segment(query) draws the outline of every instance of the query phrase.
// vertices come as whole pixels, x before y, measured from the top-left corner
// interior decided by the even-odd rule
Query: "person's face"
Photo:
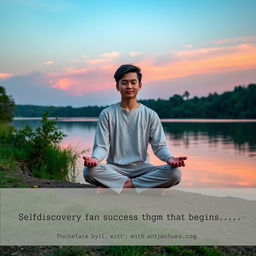
[[[131,99],[136,98],[138,92],[141,88],[142,87],[142,83],[139,83],[138,77],[136,72],[129,72],[124,75],[116,85],[117,90],[120,92],[122,100],[123,99]]]

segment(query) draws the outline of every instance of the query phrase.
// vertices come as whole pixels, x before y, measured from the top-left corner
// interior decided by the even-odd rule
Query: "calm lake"
[[[166,136],[168,145],[171,151],[174,156],[188,156],[186,167],[182,168],[183,177],[181,183],[176,187],[185,188],[256,188],[256,120],[200,120],[195,119],[185,120],[169,119],[162,121]],[[97,119],[83,118],[62,118],[57,121],[58,126],[67,136],[62,143],[62,147],[70,146],[78,151],[87,150],[87,155],[91,154]],[[40,125],[40,120],[36,119],[16,119],[12,122],[18,129],[27,124],[33,127]],[[77,182],[84,183],[82,175],[83,163],[82,158],[77,163],[78,167]],[[149,154],[152,163],[156,165],[164,164],[153,155],[149,145]]]

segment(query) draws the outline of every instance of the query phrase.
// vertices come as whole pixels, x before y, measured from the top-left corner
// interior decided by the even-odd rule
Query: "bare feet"
[[[134,186],[131,179],[129,178],[128,178],[125,183],[123,187],[124,188],[134,188]]]

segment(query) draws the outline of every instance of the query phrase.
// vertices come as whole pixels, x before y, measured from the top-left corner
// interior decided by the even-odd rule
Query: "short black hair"
[[[121,65],[116,71],[114,75],[115,80],[117,84],[118,84],[118,83],[125,74],[131,72],[136,72],[138,77],[139,83],[141,83],[142,76],[141,69],[138,67],[131,64],[123,64],[125,65]]]

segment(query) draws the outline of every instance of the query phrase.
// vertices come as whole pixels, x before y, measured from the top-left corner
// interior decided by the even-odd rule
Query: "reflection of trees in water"
[[[95,130],[97,123],[96,121],[89,121],[91,122],[85,121],[57,121],[57,126],[62,129],[64,128],[64,129],[68,131],[72,131],[74,129],[80,129],[86,131]],[[39,127],[41,124],[41,120],[15,120],[14,119],[13,124],[18,130],[26,125],[28,125],[33,128]]]
[[[90,122],[86,121],[74,121],[76,122],[68,121],[60,121],[62,122],[57,122],[58,127],[63,128],[68,131],[68,132],[73,130],[74,129],[79,129],[85,132],[87,131],[91,131],[96,129],[97,122],[95,121]]]
[[[182,142],[186,147],[192,146],[191,143],[197,144],[202,142],[202,140],[207,140],[207,142],[214,147],[218,143],[226,144],[227,145],[232,143],[236,149],[243,152],[245,151],[256,152],[256,138],[255,133],[256,127],[256,123],[184,123],[163,123],[164,129],[167,135],[174,143],[178,143]],[[73,130],[80,130],[84,132],[94,132],[96,128],[97,122],[79,121],[58,121],[57,123],[58,127],[64,130],[69,133]],[[21,128],[26,124],[27,124],[34,128],[40,126],[41,120],[13,120],[14,127]]]
[[[17,129],[21,129],[22,128],[26,125],[28,125],[33,128],[36,128],[40,126],[41,124],[41,120],[13,120],[12,123]]]
[[[192,140],[197,141],[202,140],[204,137],[207,138],[209,144],[216,144],[220,142],[224,144],[228,144],[233,143],[237,149],[241,151],[245,151],[256,152],[256,138],[255,134],[256,128],[256,123],[163,123],[164,131],[169,135],[171,139],[175,141],[182,140],[185,145],[189,146]]]

